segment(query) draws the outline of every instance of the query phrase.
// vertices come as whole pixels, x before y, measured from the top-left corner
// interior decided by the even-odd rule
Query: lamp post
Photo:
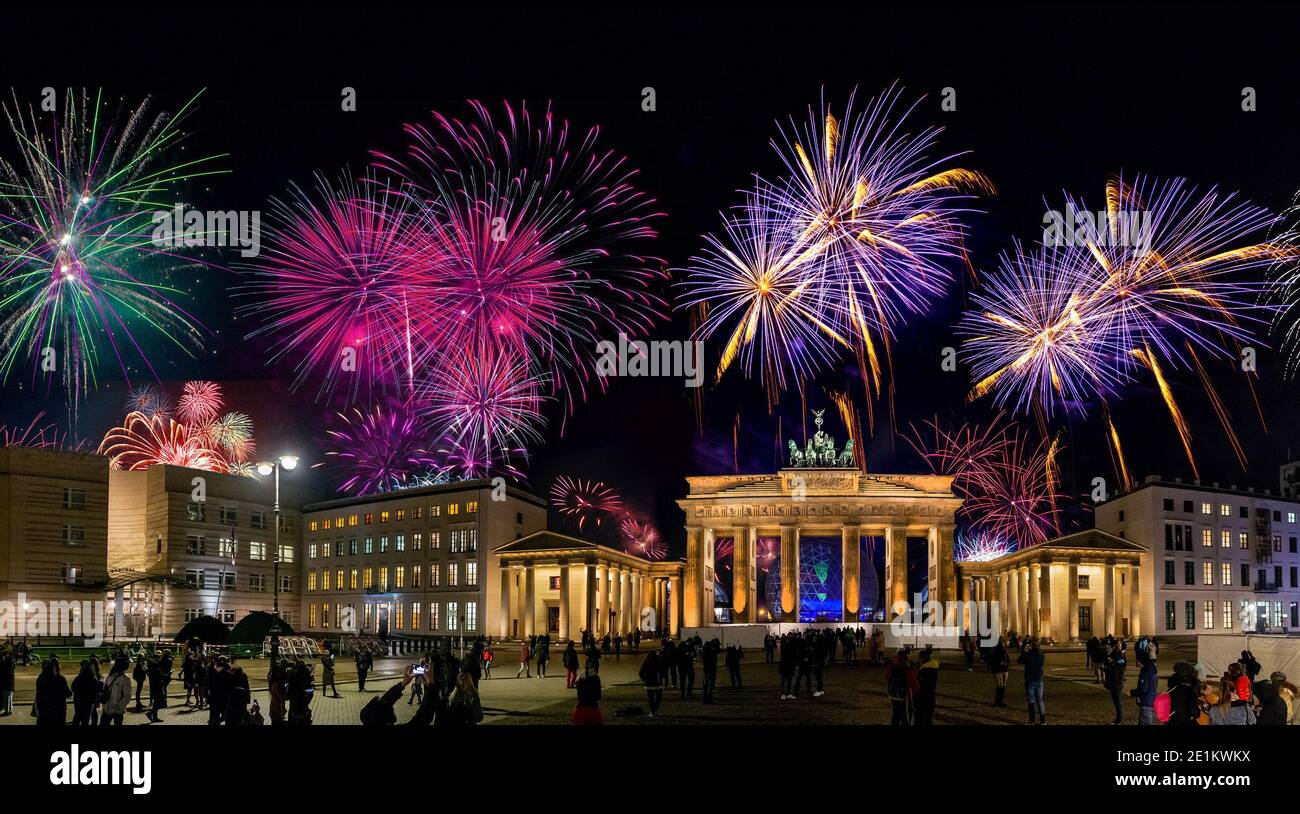
[[[274,498],[273,513],[274,517],[273,588],[273,621],[270,632],[271,636],[271,661],[273,666],[278,661],[279,649],[280,617],[278,595],[280,591],[278,581],[280,557],[279,535],[280,531],[280,502],[279,475],[281,468],[292,471],[298,465],[298,457],[291,455],[281,455],[276,461],[260,462],[257,466],[257,470],[263,477],[274,474]]]

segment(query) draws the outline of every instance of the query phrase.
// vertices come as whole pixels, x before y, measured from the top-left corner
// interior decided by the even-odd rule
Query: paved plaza
[[[697,661],[695,698],[682,699],[679,691],[667,690],[659,717],[647,718],[645,691],[636,675],[645,652],[602,659],[603,711],[605,724],[889,724],[890,714],[882,666],[840,661],[825,670],[825,696],[814,698],[805,692],[795,701],[781,701],[775,664],[766,664],[761,651],[747,652],[742,667],[743,688],[731,689],[725,669],[721,669],[714,705],[704,705],[699,698],[702,673]],[[576,694],[565,688],[565,674],[554,657],[547,678],[514,678],[517,665],[500,665],[479,685],[487,724],[569,724]],[[1008,680],[1007,708],[992,708],[993,681],[977,660],[975,670],[967,673],[959,653],[942,654],[935,723],[976,725],[1023,724],[1027,716],[1022,694],[1023,672],[1014,664]],[[1113,717],[1109,694],[1093,679],[1081,650],[1048,650],[1046,700],[1050,724],[1108,724]],[[316,725],[358,725],[360,710],[369,699],[391,687],[414,657],[380,659],[368,677],[366,692],[358,692],[352,660],[341,659],[336,672],[341,698],[327,698],[317,689],[311,706]],[[0,725],[33,725],[30,711],[36,667],[20,668],[13,716],[0,718]],[[161,726],[206,724],[207,712],[184,706],[184,690],[170,694],[170,706],[161,712]],[[265,661],[245,660],[238,663],[251,675],[255,697],[266,712],[268,704],[263,678]],[[1194,660],[1194,645],[1165,645],[1162,650],[1161,673],[1166,676],[1176,660]],[[1137,669],[1131,664],[1123,705],[1127,724],[1136,723],[1136,711],[1126,691],[1136,685]],[[409,720],[416,708],[408,692],[395,708],[399,723]],[[126,725],[149,725],[142,711],[128,711]],[[511,652],[507,645],[497,652]]]

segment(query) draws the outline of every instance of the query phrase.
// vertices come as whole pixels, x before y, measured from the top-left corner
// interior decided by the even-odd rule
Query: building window
[[[1205,600],[1203,608],[1203,627],[1206,629],[1213,629],[1215,617],[1214,600]]]
[[[387,553],[389,545],[389,539],[387,535],[379,537],[379,553]]]
[[[356,537],[351,537],[348,541],[348,552],[349,556],[356,556],[358,552],[358,542]]]
[[[225,525],[232,525],[237,523],[237,511],[236,507],[222,506],[219,513],[221,523]]]
[[[1225,517],[1231,516],[1231,509],[1230,505],[1226,504],[1220,504],[1220,516]]]
[[[250,522],[253,528],[263,530],[267,528],[267,516],[264,511],[254,510],[251,513]]]
[[[253,592],[265,592],[265,579],[264,575],[258,574],[253,574],[249,576],[249,590]]]
[[[388,510],[384,510],[380,512],[380,518],[379,522],[382,524],[384,523],[388,523],[390,519],[390,514]]]
[[[235,623],[235,610],[220,610],[217,617],[222,623],[228,627],[233,627]],[[285,620],[288,621],[287,615]]]
[[[406,520],[406,510],[400,508],[396,510],[396,517],[395,519],[399,522]]]
[[[218,556],[226,559],[233,560],[237,557],[236,543],[234,540],[224,539],[218,539]]]
[[[430,563],[430,574],[429,587],[440,587],[440,578],[441,568],[439,563]]]
[[[329,558],[331,555],[331,542],[327,541],[323,541],[321,544],[321,554],[322,558]]]
[[[197,522],[205,522],[206,518],[205,503],[192,501],[187,504],[187,516],[190,521]]]
[[[412,535],[412,551],[420,551],[423,547],[423,532],[414,532]]]
[[[1201,507],[1201,513],[1204,515],[1212,515],[1212,505],[1208,502],[1202,502]]]
[[[466,507],[466,513],[471,514],[477,513],[478,509],[478,503],[475,499],[467,502]]]
[[[466,623],[465,627],[468,632],[473,632],[477,630],[477,601],[468,601],[466,604],[466,614],[465,612]]]
[[[438,505],[431,505],[429,514],[431,518],[435,517],[439,517],[441,513],[441,507]]]
[[[1079,574],[1077,581],[1078,588],[1082,590],[1088,590],[1090,583],[1090,575],[1086,574]]]
[[[1190,559],[1184,561],[1184,584],[1189,585],[1195,584],[1194,569],[1194,561]]]
[[[457,587],[459,584],[459,563],[452,562],[454,563],[449,563],[448,570],[448,587]]]
[[[364,525],[373,525],[373,512],[368,512],[364,514]]]
[[[80,583],[83,572],[83,568],[80,564],[70,563],[63,563],[61,570],[61,579],[65,584],[76,585]]]
[[[187,569],[185,572],[185,581],[187,586],[200,589],[204,587],[203,572],[199,569]]]
[[[205,538],[200,535],[186,535],[186,553],[193,555],[205,555]]]
[[[399,590],[406,588],[406,567],[403,565],[399,565],[395,567],[394,580],[394,587]]]
[[[1212,530],[1208,528],[1202,528],[1202,543],[1203,547],[1212,547]]]
[[[1297,553],[1297,536],[1289,536],[1289,553]]]
[[[184,619],[185,623],[191,622],[198,618],[202,614],[202,610],[197,608],[186,608],[184,611]]]
[[[1291,566],[1289,570],[1290,582],[1290,587],[1293,588],[1300,587],[1297,580],[1298,570],[1296,566]]]
[[[404,630],[404,603],[399,602],[394,605],[394,625],[396,630]]]
[[[1189,514],[1194,513],[1194,506],[1193,501],[1189,500],[1183,500],[1183,512]]]
[[[358,584],[358,568],[351,568],[349,576],[349,590],[357,590]]]
[[[394,547],[396,552],[404,552],[406,549],[406,536],[403,534],[397,534],[394,538]]]
[[[467,535],[467,543],[466,552],[477,552],[477,528],[471,528],[466,531]]]
[[[335,572],[335,581],[336,589],[340,591],[344,590],[344,569],[338,568]]]
[[[292,592],[292,579],[291,575],[280,575],[279,579],[280,581],[280,592],[285,592],[287,593]]]
[[[1231,600],[1223,600],[1221,603],[1221,615],[1222,627],[1226,630],[1232,628],[1232,604]]]
[[[1174,499],[1170,498],[1164,498],[1162,502],[1164,511],[1170,512],[1174,511]]]
[[[1166,630],[1176,630],[1176,605],[1174,601],[1170,600],[1165,602]]]
[[[455,516],[459,514],[460,508],[459,503],[452,503],[448,505],[448,516]]]
[[[1273,535],[1272,539],[1273,547],[1273,552],[1281,552],[1281,535]]]
[[[331,591],[331,573],[329,569],[323,569],[321,573],[321,591]]]
[[[524,521],[523,520],[523,516],[521,512],[516,512],[516,525],[522,525]]]
[[[411,630],[416,631],[420,630],[421,620],[421,603],[417,601],[411,604]]]
[[[322,530],[328,530],[332,529],[332,519],[327,518],[322,521]]]
[[[1221,530],[1220,535],[1221,548],[1231,548],[1231,532],[1228,530]]]
[[[317,619],[317,607],[313,604],[309,604],[308,609],[309,613],[308,622],[309,627],[314,628],[318,626]]]
[[[1249,548],[1249,536],[1248,532],[1242,531],[1238,534],[1239,549],[1246,550]]]
[[[1209,561],[1203,561],[1202,578],[1202,585],[1213,585],[1213,564]]]
[[[318,544],[313,542],[308,544],[308,551],[307,558],[310,560],[315,560],[318,556]]]
[[[1240,566],[1240,583],[1242,587],[1248,587],[1250,583],[1249,576],[1249,569],[1250,567],[1248,563],[1242,563]]]
[[[388,566],[380,566],[379,571],[379,590],[382,592],[387,592],[389,585],[388,577],[389,577]]]
[[[456,631],[460,629],[460,621],[457,615],[458,611],[458,602],[447,602],[447,614],[448,630],[452,631]]]
[[[1120,509],[1118,513],[1118,522],[1124,522],[1125,518],[1125,510]]]
[[[1232,586],[1232,564],[1225,562],[1220,565],[1221,575],[1220,573],[1221,585],[1226,586]]]
[[[1175,584],[1175,564],[1173,560],[1166,560],[1164,564],[1165,566],[1165,579],[1164,584],[1169,585]]]
[[[266,559],[267,544],[264,542],[249,541],[249,558],[253,560],[262,561]]]
[[[470,587],[477,587],[477,562],[471,561],[466,563],[466,585]]]
[[[431,602],[429,606],[429,630],[437,630],[440,625],[440,605],[436,602]]]
[[[423,566],[419,564],[412,565],[412,571],[411,588],[422,588],[422,582]]]
[[[85,547],[85,526],[65,525],[62,528],[62,544],[66,547]]]
[[[364,540],[364,549],[363,547],[364,554],[369,555],[373,553],[373,538],[367,536]]]
[[[429,535],[430,541],[430,550],[436,550],[440,549],[440,531],[431,531]]]
[[[66,510],[85,510],[85,489],[65,487],[63,490],[63,508]]]
[[[1194,600],[1187,600],[1185,603],[1185,629],[1190,630],[1195,630],[1195,622],[1196,604]]]
[[[354,527],[358,525],[358,514],[351,514],[348,518],[348,527]]]
[[[1293,525],[1296,521],[1296,512],[1288,512],[1287,517],[1287,522]]]
[[[423,506],[418,506],[411,509],[411,517],[415,520],[419,520],[423,518],[424,510]],[[412,624],[413,629],[418,626]]]
[[[293,564],[294,560],[294,548],[292,545],[280,544],[278,552],[278,558],[281,563]]]
[[[1300,627],[1300,605],[1296,602],[1292,602],[1289,604],[1290,626],[1293,629]]]

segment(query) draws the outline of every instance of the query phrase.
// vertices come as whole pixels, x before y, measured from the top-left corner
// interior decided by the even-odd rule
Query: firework
[[[1202,364],[1201,357],[1232,358],[1241,344],[1260,342],[1254,331],[1276,307],[1257,303],[1271,286],[1262,270],[1294,252],[1284,244],[1255,241],[1275,219],[1266,211],[1213,188],[1202,194],[1179,179],[1162,182],[1140,176],[1132,184],[1115,177],[1106,186],[1106,208],[1085,228],[1046,237],[1053,243],[1031,258],[1018,251],[975,299],[976,310],[964,317],[960,328],[978,380],[971,398],[995,391],[997,403],[1049,417],[1060,404],[1082,413],[1087,401],[1106,402],[1143,371],[1150,374],[1175,425],[1194,473],[1191,431],[1175,399],[1167,371],[1194,368],[1243,467],[1244,453],[1228,415]],[[1067,210],[1088,213],[1082,202],[1066,197]],[[1119,439],[1110,423],[1112,442]]]
[[[503,105],[499,119],[475,101],[468,121],[434,114],[432,123],[406,126],[411,143],[405,159],[376,154],[376,165],[399,178],[416,222],[404,271],[421,282],[420,335],[425,359],[455,353],[485,353],[496,348],[526,362],[532,372],[548,371],[552,388],[562,393],[569,408],[585,397],[592,370],[576,361],[593,358],[589,351],[601,338],[642,334],[663,315],[663,302],[649,290],[663,277],[662,261],[640,254],[640,245],[656,235],[651,223],[660,216],[652,199],[634,186],[635,174],[620,155],[598,147],[598,129],[575,133],[547,107],[537,117],[525,106]]]
[[[404,382],[409,387],[414,377],[413,344],[425,328],[413,332],[414,315],[428,308],[428,292],[421,276],[431,264],[428,257],[411,256],[405,241],[413,224],[401,199],[370,175],[359,183],[346,174],[336,187],[318,175],[314,189],[292,188],[287,200],[274,199],[267,221],[263,251],[248,270],[252,279],[241,293],[257,300],[240,307],[239,312],[264,322],[248,336],[267,340],[274,348],[270,359],[294,358],[297,386],[314,376],[320,380],[319,393],[328,393],[346,379],[350,396]]]
[[[599,527],[604,520],[621,516],[624,510],[623,500],[614,489],[598,481],[590,481],[560,476],[553,483],[551,491],[551,503],[561,515],[575,520],[580,532],[588,521]]]
[[[42,424],[46,414],[42,411],[37,413],[26,426],[16,425],[0,424],[0,448],[9,447],[20,447],[66,451],[76,451],[80,449],[80,444],[71,444],[66,435],[60,432],[56,423]]]
[[[723,331],[729,336],[718,368],[719,377],[738,356],[749,375],[756,366],[771,396],[786,386],[787,375],[799,380],[834,357],[837,344],[855,350],[865,378],[879,390],[881,358],[895,329],[908,315],[923,313],[948,289],[950,262],[964,259],[960,202],[971,193],[993,193],[992,185],[981,174],[960,168],[938,169],[947,159],[931,160],[940,130],[932,128],[910,136],[900,130],[910,110],[894,116],[901,92],[896,87],[870,102],[859,115],[851,97],[841,119],[824,103],[803,128],[792,121],[772,144],[786,163],[788,175],[776,183],[760,182],[739,216],[724,219],[724,238],[706,237],[706,251],[687,267],[682,304],[706,309],[699,333],[704,339]]]
[[[255,450],[255,443],[252,436],[253,426],[251,418],[246,414],[238,412],[231,412],[221,415],[203,428],[211,442],[220,446],[227,454],[233,462],[247,462]]]
[[[494,464],[510,468],[512,457],[523,454],[527,444],[540,440],[542,390],[546,378],[531,375],[525,360],[497,350],[490,350],[484,354],[462,354],[440,365],[441,375],[438,380],[421,387],[421,416],[433,437],[445,437],[459,449],[470,454],[459,468],[486,473]],[[471,460],[477,462],[472,468],[465,465]]]
[[[211,158],[196,158],[177,163],[172,157],[184,136],[179,126],[194,99],[174,115],[152,113],[149,100],[113,116],[99,93],[67,91],[58,116],[42,119],[15,99],[3,109],[16,143],[16,159],[0,159],[0,334],[3,338],[0,373],[6,380],[21,363],[30,362],[33,383],[53,352],[72,405],[95,386],[104,357],[113,356],[129,381],[129,364],[136,359],[153,373],[150,357],[136,332],[144,327],[189,354],[200,338],[200,326],[177,302],[180,293],[166,280],[184,262],[172,246],[154,239],[154,212],[173,208],[183,181],[212,173]]]
[[[208,381],[192,381],[185,383],[177,406],[176,413],[181,422],[192,427],[199,427],[213,421],[219,414],[224,404],[221,388],[217,383]]]
[[[666,548],[663,543],[658,532],[650,523],[639,520],[629,516],[620,523],[619,529],[624,548],[627,552],[651,560],[662,560],[666,555]]]
[[[364,412],[356,408],[337,415],[343,427],[327,431],[331,449],[325,452],[326,463],[342,471],[343,479],[338,491],[359,495],[406,488],[440,467],[437,458],[423,443],[418,420],[405,404],[395,403],[386,407],[376,407]]]
[[[201,434],[191,427],[169,418],[133,412],[126,416],[121,426],[112,429],[105,435],[97,454],[108,456],[112,469],[143,470],[156,465],[170,465],[224,473],[229,471],[229,463],[221,451],[210,447]]]
[[[954,557],[955,561],[977,563],[993,561],[1016,550],[1014,544],[1010,541],[987,532],[976,532],[970,533],[963,530],[956,535]]]
[[[126,412],[139,412],[149,416],[157,416],[171,417],[175,408],[175,402],[171,396],[162,386],[150,383],[130,390],[126,404]]]
[[[933,442],[923,437],[921,431],[914,429],[913,445],[936,473],[953,476],[952,490],[964,500],[960,512],[970,530],[990,534],[1024,547],[1044,542],[1059,530],[1059,495],[1056,459],[1061,451],[1055,437],[1034,444],[1018,427],[1004,423],[1000,416],[988,425],[965,425],[956,430],[943,430],[936,421],[928,423],[934,434]]]

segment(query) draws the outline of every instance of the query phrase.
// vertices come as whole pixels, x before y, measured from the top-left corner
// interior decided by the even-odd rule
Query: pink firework
[[[414,486],[439,471],[440,466],[436,456],[426,448],[416,418],[404,404],[394,404],[387,407],[377,407],[364,412],[356,408],[338,415],[343,427],[327,431],[331,449],[325,452],[326,463],[340,471],[342,480],[339,491],[356,495],[369,494]]]
[[[648,522],[630,516],[625,518],[620,524],[619,530],[624,549],[629,553],[651,560],[662,560],[666,555],[666,549],[657,530]]]
[[[132,412],[126,416],[122,425],[112,429],[106,434],[98,450],[98,454],[108,456],[111,468],[125,470],[143,470],[156,465],[170,465],[223,473],[230,470],[229,462],[221,450],[210,447],[201,434],[188,426],[162,416],[148,416],[142,413]]]
[[[405,241],[413,222],[403,208],[404,201],[371,176],[358,183],[346,174],[336,187],[319,175],[312,191],[293,187],[287,200],[273,200],[263,252],[250,270],[252,278],[244,293],[258,300],[239,309],[262,323],[250,336],[267,340],[274,349],[271,359],[294,359],[295,384],[318,378],[321,393],[330,392],[344,380],[351,396],[399,383],[409,385],[413,378],[413,345],[422,334],[412,330],[416,315],[430,307],[426,275],[432,271],[433,259],[415,255]]]
[[[183,423],[192,427],[200,427],[213,421],[220,413],[224,405],[224,401],[220,385],[210,381],[189,381],[183,387],[176,411],[177,418]]]
[[[37,413],[26,426],[16,425],[0,424],[0,448],[13,447],[67,451],[76,451],[80,449],[80,444],[72,444],[66,435],[60,432],[56,423],[41,424],[46,415],[43,411]]]
[[[1003,424],[1000,417],[987,426],[965,425],[954,431],[943,430],[936,422],[928,423],[935,433],[932,445],[914,430],[913,444],[935,472],[953,476],[952,490],[964,500],[960,513],[973,534],[984,534],[1010,541],[1021,548],[1042,543],[1059,531],[1060,505],[1056,459],[1061,449],[1055,437],[1034,443],[1018,427]]]
[[[621,496],[612,488],[598,481],[590,481],[560,476],[555,481],[551,490],[551,503],[560,514],[575,520],[580,531],[584,528],[586,523],[591,522],[598,527],[607,519],[620,516],[623,512],[624,506]]]
[[[511,467],[511,459],[525,453],[527,445],[540,440],[542,389],[546,379],[531,375],[524,360],[498,350],[490,350],[482,354],[465,353],[454,356],[441,365],[439,379],[420,388],[420,416],[432,437],[446,438],[479,464],[462,468],[486,473],[494,466]]]
[[[498,118],[479,102],[472,102],[467,121],[434,113],[432,123],[407,125],[410,145],[404,158],[375,154],[376,166],[399,177],[415,221],[402,274],[420,286],[420,353],[425,360],[452,353],[483,353],[494,347],[525,361],[533,372],[549,370],[551,386],[562,393],[569,408],[585,397],[595,359],[589,351],[601,339],[641,334],[663,317],[664,303],[651,289],[665,277],[663,261],[641,254],[641,246],[656,235],[651,222],[661,216],[652,199],[634,185],[635,174],[620,155],[597,146],[599,130],[573,131],[547,107],[536,116],[525,106],[503,105]]]

